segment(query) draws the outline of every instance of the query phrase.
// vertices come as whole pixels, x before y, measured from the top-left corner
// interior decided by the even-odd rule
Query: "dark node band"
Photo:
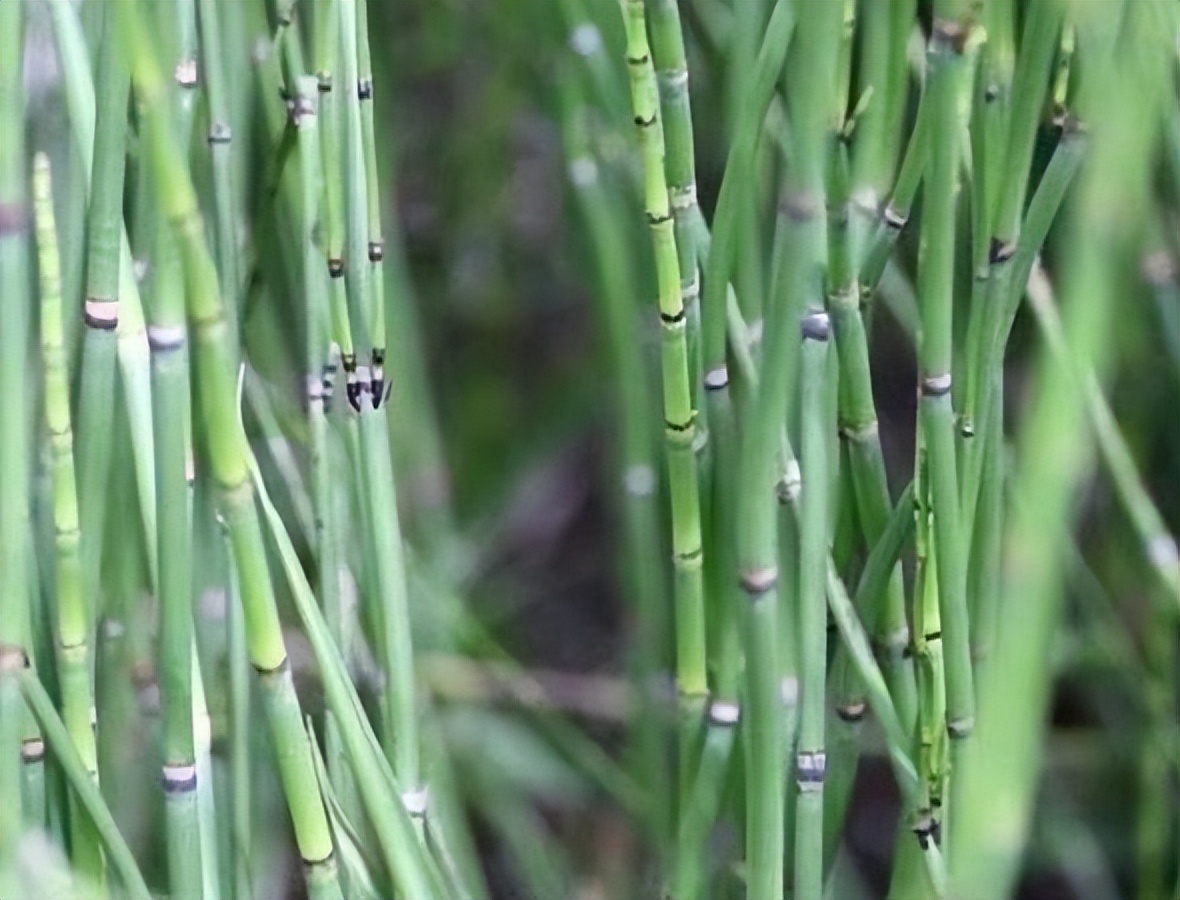
[[[658,214],[647,213],[647,219],[650,226],[657,226],[668,222],[672,220],[672,216],[670,213]]]
[[[628,64],[633,66],[646,64],[650,59],[649,55],[645,54],[638,57],[627,56],[626,60]]]
[[[689,432],[695,424],[695,415],[691,415],[685,422],[681,423],[672,422],[671,420],[665,419],[665,424],[666,428],[679,433]]]
[[[633,121],[637,127],[644,128],[649,127],[655,124],[658,118],[657,114],[653,112],[651,116],[645,119],[641,116],[635,116]]]
[[[346,387],[346,394],[349,404],[358,414],[361,410],[361,395],[370,389],[367,383],[355,379],[349,381]]]
[[[320,73],[317,77],[317,88],[320,93],[329,93],[332,89],[332,77],[331,73]]]
[[[229,144],[232,139],[232,130],[227,124],[220,122],[216,122],[211,125],[207,139],[209,144]]]
[[[20,754],[22,762],[26,764],[34,764],[42,762],[45,756],[45,744],[42,738],[36,737],[23,740],[21,746]]]
[[[683,308],[674,314],[660,313],[660,318],[663,323],[669,325],[674,325],[682,322],[686,319],[686,314]]]
[[[800,752],[797,757],[797,782],[801,789],[806,789],[820,786],[824,783],[826,772],[826,754],[822,751],[815,752]]]
[[[164,766],[161,781],[165,795],[174,795],[194,792],[197,787],[197,771],[195,766]]]
[[[87,328],[103,331],[113,331],[117,328],[118,322],[117,314],[112,317],[100,317],[87,310],[84,314],[84,323]]]
[[[908,217],[899,213],[891,205],[884,207],[883,216],[886,227],[899,232],[907,223]]]
[[[942,640],[942,633],[940,629],[935,631],[931,632],[924,635],[925,642],[930,642],[936,640]]]
[[[1000,264],[1009,260],[1014,256],[1016,249],[1015,243],[992,237],[989,247],[989,263],[994,264]]]
[[[975,438],[976,432],[973,422],[965,418],[960,425],[960,435],[965,439]]]
[[[182,326],[148,326],[147,333],[149,348],[154,352],[160,353],[177,350],[183,347],[186,341],[186,329]]]
[[[739,576],[739,585],[744,592],[752,598],[757,598],[776,588],[778,577],[778,571],[776,565],[744,573]]]
[[[289,668],[289,659],[285,655],[283,659],[276,667],[269,668],[257,665],[252,663],[252,667],[259,676],[274,676],[284,674]]]
[[[345,273],[344,268],[344,263],[342,259],[334,258],[330,258],[327,264],[330,277],[334,279],[343,277]]]
[[[961,739],[967,737],[973,729],[974,721],[973,717],[965,719],[956,719],[947,723],[947,732],[949,737],[953,739]]]
[[[856,723],[862,721],[865,715],[866,710],[866,706],[864,702],[857,702],[848,705],[840,704],[836,705],[836,710],[837,714],[842,721],[849,723]]]
[[[356,371],[356,357],[355,353],[347,353],[341,355],[341,363],[343,368],[346,373],[350,373]]]
[[[708,371],[704,377],[704,387],[706,391],[717,391],[726,389],[729,384],[728,370],[726,366],[722,365]]]
[[[326,856],[318,859],[310,859],[306,857],[301,857],[301,861],[306,868],[314,868],[327,865],[333,862],[334,858],[334,851],[330,851]]]
[[[378,240],[376,241],[371,241],[368,246],[368,254],[370,262],[379,262],[383,260],[384,254],[384,240]]]
[[[827,342],[830,336],[830,320],[827,312],[815,312],[804,316],[801,323],[801,332],[803,340],[813,340],[819,342]]]
[[[362,101],[371,100],[373,96],[373,83],[371,79],[360,79],[357,84],[357,93],[358,99]]]
[[[988,103],[994,102],[999,97],[999,88],[994,84],[989,84],[986,88],[984,94],[984,100]]]
[[[920,385],[921,394],[925,397],[935,398],[944,396],[950,393],[952,386],[952,377],[949,372],[942,374],[923,378]]]
[[[700,559],[703,555],[703,548],[699,546],[696,548],[675,554],[675,559],[680,561],[691,562]]]

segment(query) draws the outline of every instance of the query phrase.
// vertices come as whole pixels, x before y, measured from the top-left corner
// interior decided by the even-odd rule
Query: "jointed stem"
[[[627,43],[626,53],[631,86],[632,107],[643,156],[646,212],[654,250],[658,281],[658,306],[662,330],[661,350],[666,449],[671,497],[672,540],[675,574],[675,621],[677,637],[676,666],[678,690],[684,699],[699,705],[707,694],[700,510],[694,446],[698,415],[693,407],[686,336],[686,313],[681,292],[679,262],[664,167],[664,144],[655,74],[649,51],[642,0],[621,0]]]

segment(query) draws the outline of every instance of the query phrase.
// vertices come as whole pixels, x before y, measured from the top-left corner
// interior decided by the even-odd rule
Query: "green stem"
[[[39,153],[35,160],[33,182],[41,293],[41,335],[45,380],[45,414],[52,458],[53,512],[56,558],[57,614],[57,653],[64,720],[72,742],[90,777],[97,783],[97,752],[92,718],[94,711],[90,663],[90,624],[92,617],[88,595],[88,581],[82,577],[79,543],[78,511],[68,390],[68,377],[64,347],[60,265],[53,208],[53,195],[48,158]],[[73,865],[96,885],[104,884],[105,868],[99,837],[76,804],[70,812],[70,833]]]
[[[626,55],[631,86],[632,108],[643,157],[646,213],[650,230],[658,280],[658,306],[662,330],[661,350],[666,452],[670,487],[675,606],[677,687],[680,695],[690,707],[702,704],[707,693],[705,629],[700,506],[694,447],[698,416],[693,406],[686,335],[686,314],[681,293],[679,262],[664,167],[664,145],[655,74],[649,51],[642,0],[620,0],[626,33]]]

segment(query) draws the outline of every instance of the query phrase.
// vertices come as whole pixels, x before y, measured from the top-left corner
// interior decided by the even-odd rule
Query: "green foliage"
[[[643,896],[785,900],[1050,896],[1163,898],[1180,890],[1177,699],[1180,346],[1180,16],[1171,0],[933,0],[95,0],[0,1],[0,897],[433,898]]]

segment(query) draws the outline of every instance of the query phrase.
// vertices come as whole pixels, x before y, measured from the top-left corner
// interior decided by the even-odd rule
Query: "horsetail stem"
[[[366,189],[367,229],[367,256],[370,266],[372,304],[369,327],[372,346],[370,361],[370,393],[374,409],[378,408],[386,398],[385,357],[387,350],[384,274],[385,240],[381,223],[380,200],[380,182],[377,164],[374,124],[374,86],[368,28],[368,12],[366,0],[356,0],[356,40],[358,67],[355,88],[359,104]]]
[[[829,475],[827,469],[827,434],[831,431],[826,418],[826,374],[830,325],[828,313],[811,311],[802,320],[801,404],[803,485],[801,491],[798,608],[798,640],[801,647],[801,684],[800,717],[796,772],[798,797],[796,809],[794,897],[819,898],[822,894],[823,883],[824,785],[827,757],[824,745],[827,644],[826,572],[828,563]]]
[[[701,364],[699,343],[700,319],[700,255],[696,235],[703,218],[698,204],[689,78],[681,20],[676,0],[646,0],[652,57],[657,79],[666,156],[665,169],[669,200],[674,220],[674,229],[679,268],[681,300],[686,312],[686,339],[689,350],[689,364],[694,390],[698,390]]]
[[[115,331],[119,316],[120,266],[119,240],[122,228],[122,200],[125,166],[125,140],[130,72],[119,50],[111,7],[104,7],[104,32],[99,54],[96,90],[96,122],[90,200],[88,211],[86,296],[83,316],[86,327],[82,353],[82,369],[77,436],[79,447],[79,503],[82,538],[83,570],[87,578],[95,578],[100,564],[106,492],[111,458],[110,424],[115,396]]]
[[[928,454],[938,576],[937,586],[946,657],[947,729],[952,738],[966,737],[973,727],[974,703],[966,598],[965,546],[961,529],[951,388],[952,324],[956,180],[959,157],[959,105],[971,26],[959,21],[959,10],[954,2],[940,2],[928,50],[929,68],[926,85],[933,121],[940,125],[929,132],[927,188],[922,224],[923,251],[918,285],[922,322],[920,353],[920,418]]]
[[[339,54],[340,22],[337,0],[328,0],[316,6],[316,57],[318,88],[320,95],[318,117],[321,140],[321,157],[325,176],[323,180],[324,206],[323,228],[327,268],[330,280],[329,305],[331,319],[330,338],[340,349],[342,365],[349,383],[355,381],[356,358],[344,279],[345,221],[339,179],[342,163],[341,127],[342,111],[340,91],[336,69]]]
[[[168,276],[165,261],[157,256],[160,266],[152,299],[148,336],[151,349],[152,407],[157,509],[158,595],[161,609],[158,660],[162,722],[162,782],[166,814],[170,893],[179,897],[201,896],[202,841],[198,825],[198,776],[193,727],[192,646],[193,642],[191,529],[188,476],[191,456],[189,437],[189,363],[183,289]],[[158,242],[164,253],[175,252]]]
[[[0,615],[0,796],[5,797],[6,811],[0,818],[0,861],[15,860],[22,822],[22,747],[24,706],[20,691],[20,676],[27,664],[27,604],[29,577],[24,541],[28,531],[28,475],[25,399],[31,394],[25,371],[29,304],[27,295],[29,210],[25,177],[25,113],[21,63],[24,49],[24,5],[9,3],[0,8],[0,398],[0,497]],[[18,895],[6,865],[0,873],[0,886],[6,894]]]
[[[697,426],[697,412],[693,409],[686,335],[686,314],[681,293],[679,265],[664,167],[664,146],[656,80],[646,33],[643,0],[620,0],[626,34],[626,58],[630,79],[632,107],[643,158],[645,208],[655,257],[658,283],[658,306],[662,330],[661,349],[666,452],[669,474],[675,583],[676,670],[678,691],[687,701],[701,702],[707,693],[705,632],[699,492],[693,448]]]
[[[387,430],[378,409],[380,398],[372,394],[373,375],[370,380],[358,379],[351,401],[359,414],[361,482],[364,486],[373,564],[379,601],[376,619],[380,626],[379,651],[387,681],[383,700],[384,744],[394,771],[408,799],[421,790],[417,704],[404,555]],[[360,313],[359,321],[385,323],[383,314],[375,319],[368,314],[385,300],[374,295],[373,270],[373,239],[380,236],[380,217],[375,205],[376,171],[367,172],[360,92],[350,87],[359,85],[357,55],[358,30],[356,0],[340,0],[341,28],[344,44],[342,79],[350,88],[346,103],[347,195],[348,220],[345,265],[350,308]],[[375,360],[384,358],[384,335],[369,334]]]
[[[82,577],[77,498],[65,352],[59,253],[54,215],[52,185],[48,158],[40,153],[34,159],[33,185],[41,294],[41,335],[45,382],[45,415],[51,449],[57,592],[57,656],[65,726],[89,777],[97,783],[97,752],[93,725],[94,701],[91,684],[90,623],[93,617],[88,596],[89,581]],[[99,838],[77,804],[71,807],[70,822],[73,861],[77,868],[97,885],[104,884],[105,866]]]
[[[777,643],[778,553],[776,536],[775,457],[780,444],[782,419],[789,389],[791,347],[795,345],[798,323],[796,312],[819,300],[824,219],[823,156],[832,108],[833,58],[840,31],[841,6],[826,3],[809,5],[800,11],[797,39],[800,52],[791,66],[791,102],[796,104],[797,124],[792,130],[794,166],[788,171],[782,218],[791,251],[786,257],[781,282],[786,294],[773,297],[767,309],[761,373],[742,447],[741,488],[739,499],[738,556],[741,582],[751,597],[746,617],[747,717],[747,860],[750,896],[773,898],[783,896],[783,810],[780,779],[782,723]],[[826,534],[806,538],[826,542]]]
[[[158,198],[178,239],[184,268],[189,327],[194,336],[194,368],[203,399],[201,407],[213,477],[220,488],[219,507],[229,529],[233,555],[241,580],[250,661],[256,670],[275,747],[278,766],[312,897],[340,897],[330,831],[316,785],[311,755],[295,695],[266,560],[249,469],[249,451],[236,410],[232,353],[225,334],[227,327],[213,263],[204,242],[199,211],[188,172],[174,151],[174,139],[163,101],[163,80],[137,8],[125,3],[117,7],[122,36],[133,53],[137,92],[143,105],[145,136],[159,193]]]
[[[1027,409],[1013,494],[1020,499],[1005,537],[1007,563],[1004,588],[1012,596],[1038,600],[1022,607],[1020,616],[1000,616],[997,626],[994,663],[981,670],[978,736],[962,759],[950,868],[955,891],[989,900],[1009,895],[1017,873],[1017,843],[988,829],[977,803],[1001,803],[1020,823],[1027,823],[1033,802],[1041,731],[1049,699],[1049,652],[1062,607],[1062,553],[1077,480],[1088,466],[1091,446],[1085,435],[1082,397],[1073,387],[1071,369],[1059,365],[1047,347],[1038,360],[1033,400]],[[1150,182],[1146,168],[1126,164],[1156,138],[1156,113],[1165,99],[1155,64],[1172,49],[1151,40],[1164,4],[1128,5],[1121,40],[1115,24],[1122,10],[1112,5],[1077,11],[1079,52],[1091,61],[1080,69],[1078,100],[1081,112],[1096,124],[1090,157],[1067,235],[1071,264],[1063,272],[1062,293],[1068,300],[1063,330],[1076,363],[1101,378],[1110,355],[1115,299],[1125,289],[1111,252],[1127,239],[1132,223],[1146,208]],[[1010,703],[1015,685],[1023,685],[1024,703]]]
[[[229,322],[236,326],[239,320],[238,297],[240,286],[238,239],[236,220],[232,149],[232,130],[230,122],[218,0],[198,0],[197,7],[203,82],[208,104],[208,128],[206,139],[210,154],[215,221],[214,231],[220,290]],[[236,347],[238,327],[231,327],[228,331],[229,338]]]

